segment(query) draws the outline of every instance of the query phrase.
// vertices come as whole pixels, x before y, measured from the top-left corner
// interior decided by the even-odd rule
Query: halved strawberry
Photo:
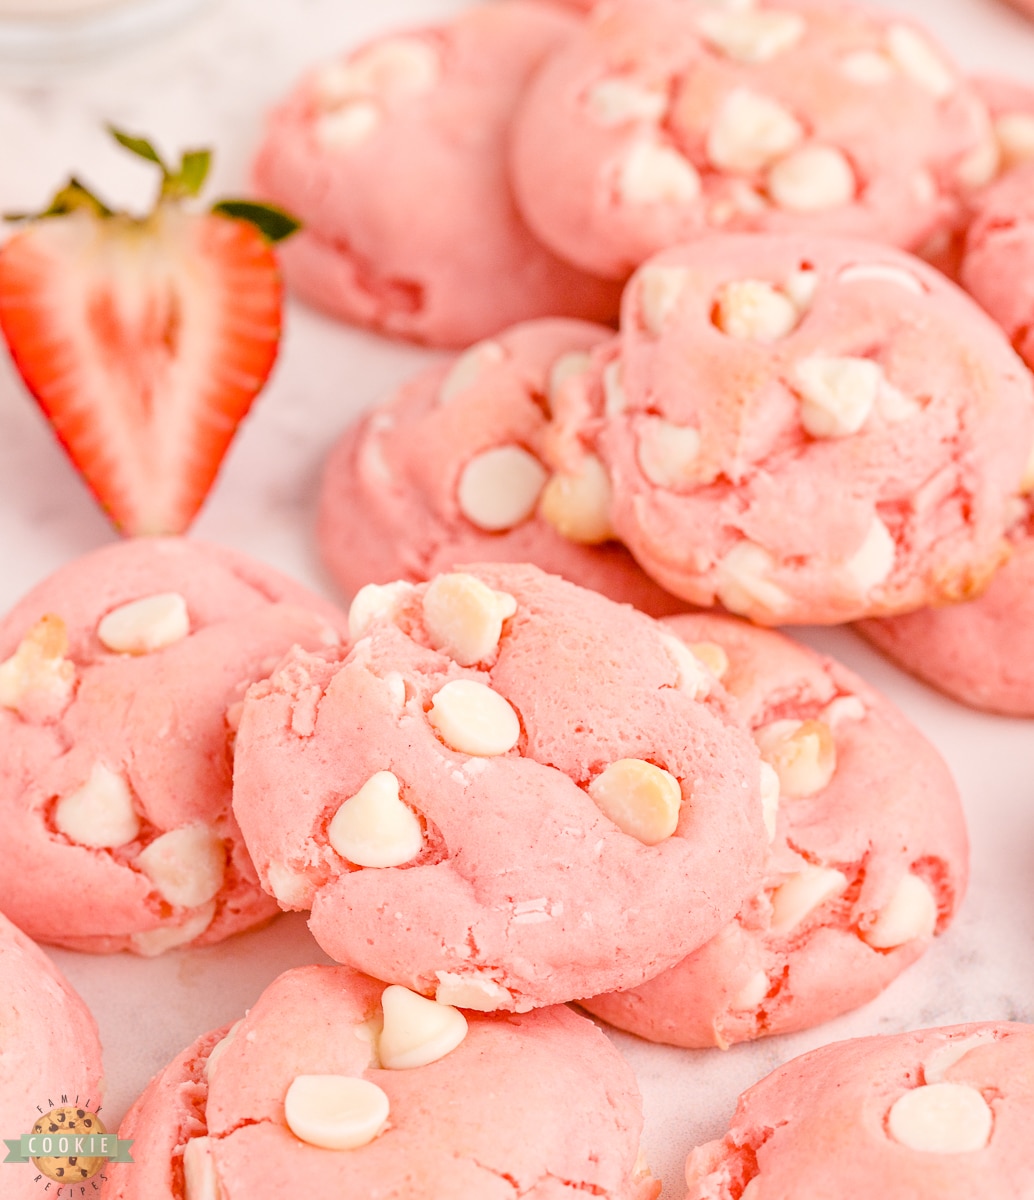
[[[112,211],[74,179],[58,194],[49,209],[0,248],[0,326],[19,371],[75,464],[117,527],[126,534],[182,533],[194,518],[212,484],[235,431],[268,376],[277,355],[281,326],[282,286],[271,242],[292,232],[297,223],[278,210],[245,202],[224,202],[205,213],[189,212],[182,202],[199,191],[210,163],[207,151],[187,152],[177,171],[170,171],[147,141],[112,131],[122,145],[161,167],[162,189],[153,211],[143,219]]]

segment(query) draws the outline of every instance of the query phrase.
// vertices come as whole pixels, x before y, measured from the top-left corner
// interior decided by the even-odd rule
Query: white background
[[[1034,744],[1029,723],[969,713],[895,671],[847,630],[805,631],[806,640],[838,655],[892,697],[942,750],[959,781],[971,826],[973,867],[971,891],[954,926],[920,963],[865,1009],[810,1032],[726,1051],[686,1052],[657,1048],[620,1034],[614,1038],[636,1068],[646,1103],[645,1150],[669,1197],[680,1197],[682,1164],[692,1144],[723,1132],[739,1091],[780,1063],[811,1047],[843,1037],[979,1019],[1034,1019]],[[152,135],[165,151],[206,144],[217,148],[211,195],[242,191],[262,114],[308,64],[390,28],[450,16],[471,0],[214,0],[201,14],[156,41],[105,58],[48,68],[0,63],[0,210],[35,209],[74,168],[109,198],[144,203],[152,177],[112,148],[100,130],[106,121]],[[248,552],[333,595],[317,559],[312,531],[318,468],[335,435],[432,355],[344,328],[298,306],[291,306],[280,365],[234,446],[195,534]],[[235,1019],[275,975],[290,965],[323,960],[299,916],[212,949],[172,953],[157,961],[54,954],[96,1013],[104,1042],[109,1083],[105,1115],[111,1125],[156,1070],[201,1032]],[[0,362],[0,611],[58,565],[111,539],[111,533],[5,360]],[[969,70],[1010,73],[1034,86],[1034,25],[995,0],[885,0],[885,6],[924,19]]]

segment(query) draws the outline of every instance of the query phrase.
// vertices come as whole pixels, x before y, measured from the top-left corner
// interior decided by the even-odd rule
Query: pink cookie
[[[549,486],[582,495],[593,480],[600,521],[607,519],[647,572],[674,594],[705,607],[717,602],[762,624],[839,622],[973,596],[1005,556],[1004,532],[1016,518],[1015,496],[1034,435],[1034,391],[1030,375],[999,330],[961,291],[917,259],[894,249],[841,239],[748,235],[718,235],[651,259],[626,288],[620,348],[596,351],[596,367],[558,396],[548,456],[558,476]]]
[[[720,1046],[811,1027],[871,1000],[920,955],[953,918],[966,884],[968,851],[964,817],[955,785],[940,755],[906,719],[851,671],[777,634],[728,618],[695,614],[671,619],[667,626],[700,655],[711,654],[724,686],[736,698],[766,762],[772,842],[764,887],[713,940],[669,971],[632,990],[594,998],[582,1006],[614,1025],[654,1041],[689,1047]]]
[[[64,567],[30,592],[0,624],[0,805],[8,867],[0,879],[0,908],[36,939],[96,953],[126,949],[150,956],[181,943],[208,944],[270,918],[277,909],[260,888],[231,810],[232,724],[247,686],[266,675],[294,643],[314,649],[338,642],[344,618],[325,602],[277,573],[234,552],[171,537],[128,541],[106,547]]]
[[[1030,1131],[1034,1118],[1034,1028],[1024,1024],[1002,1022],[964,1025],[833,1043],[794,1059],[742,1094],[727,1136],[694,1149],[687,1161],[688,1200],[787,1200],[791,1197],[879,1197],[883,1200],[967,1200],[992,1194],[1017,1200],[1034,1195],[1034,1157],[1030,1152]]]
[[[513,177],[520,208],[538,235],[565,258],[599,275],[622,279],[654,252],[717,230],[826,232],[864,237],[910,248],[920,245],[952,217],[958,185],[982,167],[990,134],[987,111],[974,90],[920,27],[897,16],[814,0],[719,7],[694,0],[628,0],[596,8],[581,31],[551,57],[523,99],[514,128]]]
[[[318,537],[325,562],[345,593],[352,595],[367,583],[426,579],[459,563],[474,561],[527,561],[657,616],[684,609],[685,605],[652,582],[618,543],[583,547],[561,536],[535,510],[547,473],[536,452],[547,423],[550,400],[572,370],[584,369],[588,350],[613,335],[601,327],[569,320],[549,319],[516,326],[493,340],[479,343],[451,363],[431,366],[403,387],[390,403],[370,413],[343,436],[325,466]]]
[[[577,28],[576,19],[549,5],[515,1],[466,12],[451,24],[387,37],[310,74],[272,115],[253,171],[260,194],[287,207],[304,221],[304,229],[283,246],[281,257],[287,280],[301,296],[337,316],[394,335],[436,345],[461,347],[519,320],[555,314],[607,321],[616,316],[619,289],[562,263],[537,242],[518,215],[506,176],[505,145],[510,118],[524,85],[545,54]]]
[[[285,907],[311,908],[310,927],[321,946],[338,961],[465,1008],[523,1010],[636,984],[673,964],[717,932],[757,888],[765,855],[757,750],[708,671],[653,619],[528,566],[481,565],[419,585],[401,583],[360,591],[351,608],[352,653],[292,654],[270,680],[249,691],[237,740],[234,805],[261,879]]]
[[[866,638],[900,666],[953,698],[972,707],[1013,716],[1034,716],[1034,512],[1017,531],[1012,558],[998,571],[982,597],[964,604],[928,609],[894,618],[861,622],[857,627]]]
[[[134,1138],[134,1166],[111,1166],[105,1200],[242,1200],[294,1196],[315,1200],[404,1197],[409,1200],[550,1200],[587,1195],[612,1200],[652,1200],[661,1189],[637,1156],[642,1120],[641,1102],[632,1072],[604,1035],[586,1020],[563,1006],[518,1016],[464,1014],[340,967],[308,967],[290,971],[276,979],[237,1025],[202,1037],[154,1079],[126,1117],[119,1136]]]
[[[984,192],[976,204],[976,211],[967,233],[960,275],[961,283],[1002,327],[1028,365],[1034,368],[1034,165],[1033,161],[1017,167]]]
[[[4,917],[0,915],[0,1028],[3,1032],[0,1072],[0,1127],[10,1140],[32,1132],[40,1117],[65,1103],[98,1112],[103,1096],[103,1075],[100,1044],[95,1021],[83,1002],[39,948]],[[46,1193],[37,1168],[30,1162],[24,1165],[0,1164],[3,1200],[37,1200]],[[84,896],[71,886],[63,895],[63,903],[79,904]],[[56,1193],[58,1182],[49,1184]],[[66,1182],[77,1181],[71,1173]]]
[[[992,122],[991,137],[984,154],[975,156],[973,162],[976,167],[969,187],[964,189],[956,217],[951,227],[940,229],[918,252],[923,258],[958,282],[967,229],[973,220],[984,188],[1002,175],[1025,163],[1034,162],[1034,90],[1012,80],[988,77],[976,77],[970,81],[987,106]]]

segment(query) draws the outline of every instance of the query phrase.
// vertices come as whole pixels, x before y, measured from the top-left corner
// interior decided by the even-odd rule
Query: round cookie
[[[31,591],[0,624],[0,808],[9,867],[0,879],[0,907],[35,939],[86,951],[156,954],[174,945],[211,943],[270,918],[278,910],[259,886],[231,809],[233,722],[247,686],[268,673],[293,644],[315,649],[338,642],[345,616],[299,585],[237,553],[183,539],[135,539],[109,546],[68,564]]]
[[[650,254],[715,231],[823,232],[862,237],[913,249],[953,217],[959,185],[988,171],[989,120],[979,96],[921,28],[892,14],[807,0],[716,5],[698,0],[622,0],[596,8],[580,31],[550,57],[521,102],[514,126],[512,169],[517,200],[532,229],[559,254],[597,275],[623,279]]]
[[[718,931],[757,888],[765,855],[757,749],[731,712],[724,692],[698,660],[651,618],[526,565],[480,565],[418,585],[400,583],[361,590],[351,608],[352,652],[293,653],[269,680],[248,692],[236,745],[234,807],[261,879],[286,907],[311,908],[310,929],[331,957],[381,978],[468,1008],[522,1010],[634,985],[673,964]]]
[[[976,599],[963,604],[921,610],[894,618],[861,622],[855,627],[882,652],[906,670],[942,692],[971,707],[1012,716],[1034,717],[1034,509],[1029,509],[1026,521],[1016,530],[1012,557],[995,575],[986,591]]]
[[[1028,365],[1034,369],[1034,165],[1033,161],[1016,167],[983,193],[975,203],[974,215],[967,231],[960,273],[962,285],[1002,327]]]
[[[0,1127],[9,1139],[33,1132],[42,1115],[65,1101],[95,1113],[103,1098],[103,1075],[100,1043],[95,1021],[83,1002],[39,948],[4,917],[0,915],[0,1029],[4,1030],[0,1053]],[[4,1200],[37,1200],[42,1192],[37,1167],[32,1163],[1,1165]]]
[[[1034,393],[1031,376],[994,323],[940,274],[906,253],[851,240],[767,235],[719,235],[658,256],[642,267],[625,291],[620,347],[596,351],[594,367],[558,396],[546,454],[555,472],[553,524],[564,527],[562,494],[583,496],[592,479],[597,510],[651,576],[677,596],[704,607],[716,603],[760,623],[832,623],[899,612],[976,595],[1006,555],[1004,534],[1016,517],[1016,495],[1034,434]]]
[[[450,24],[387,36],[308,75],[271,116],[253,170],[259,194],[286,207],[302,219],[304,228],[283,247],[281,260],[288,284],[305,299],[347,321],[432,345],[461,347],[517,321],[538,316],[568,315],[606,321],[616,317],[620,289],[561,262],[537,242],[518,214],[507,177],[505,145],[509,123],[520,92],[543,57],[578,26],[575,17],[547,4],[515,0],[466,12]]]
[[[1030,1025],[1002,1022],[972,1024],[833,1043],[791,1060],[741,1095],[728,1135],[692,1150],[686,1165],[687,1200],[774,1200],[810,1196],[879,1196],[887,1200],[964,1200],[989,1194],[1019,1198],[1034,1194],[1034,1161],[1029,1150],[1029,1132],[1034,1115],[1034,1030]]]
[[[581,1002],[590,1013],[649,1040],[687,1047],[721,1046],[811,1027],[869,1001],[924,952],[935,932],[942,932],[960,904],[968,873],[968,848],[964,817],[956,787],[938,751],[888,702],[848,669],[778,634],[725,617],[702,614],[672,618],[666,624],[691,650],[711,656],[725,688],[735,697],[767,764],[771,848],[764,887],[715,938],[670,970],[634,989]]]
[[[369,583],[424,580],[459,563],[474,561],[525,561],[657,616],[686,607],[648,578],[621,545],[580,546],[561,536],[535,509],[547,473],[536,453],[548,420],[550,401],[570,372],[582,368],[589,350],[612,336],[611,330],[574,320],[546,319],[519,325],[473,347],[451,362],[429,367],[403,387],[389,403],[372,411],[346,432],[328,458],[323,477],[318,532],[323,559],[340,587],[350,596]]]
[[[105,1200],[246,1200],[295,1194],[310,1200],[336,1200],[340,1197],[405,1197],[409,1200],[511,1200],[516,1195],[537,1200],[589,1194],[608,1200],[653,1200],[660,1188],[637,1153],[643,1113],[633,1073],[605,1036],[588,1021],[562,1006],[518,1016],[467,1015],[340,967],[308,967],[289,971],[274,981],[237,1025],[202,1037],[153,1080],[122,1123],[120,1136],[134,1138],[134,1166],[111,1166]],[[334,1096],[351,1097],[350,1111],[335,1110]]]

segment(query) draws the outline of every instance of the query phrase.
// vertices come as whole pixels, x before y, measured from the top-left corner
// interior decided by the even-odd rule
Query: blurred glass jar
[[[108,51],[163,31],[204,6],[208,0],[0,0],[0,60],[27,65],[90,56]]]

